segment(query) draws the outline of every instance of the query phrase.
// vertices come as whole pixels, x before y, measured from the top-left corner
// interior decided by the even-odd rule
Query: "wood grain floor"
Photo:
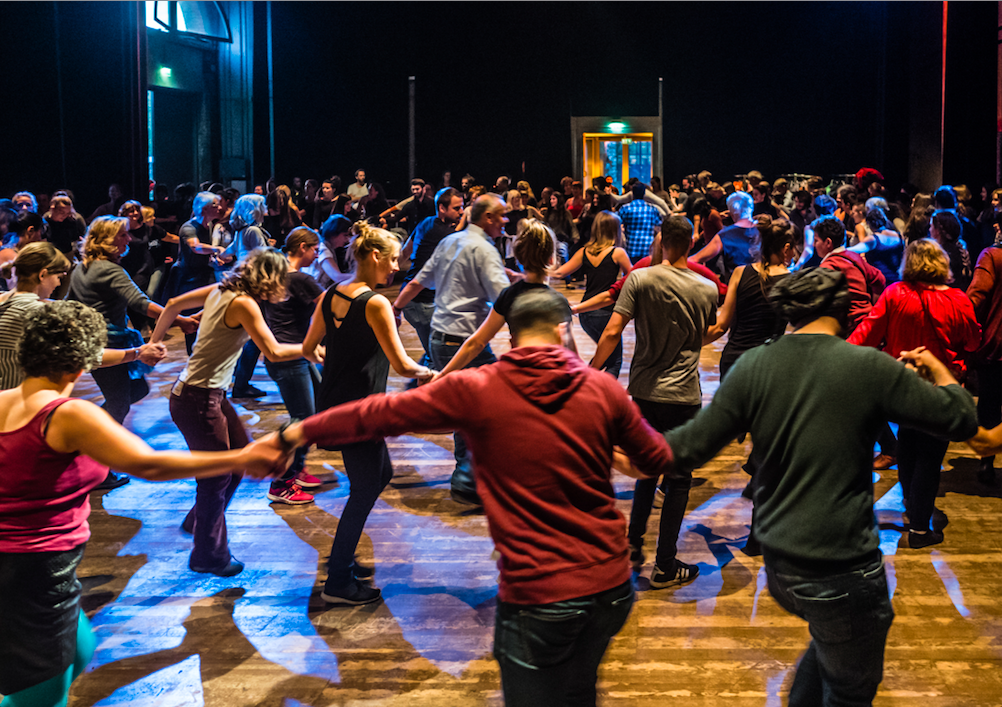
[[[148,483],[137,480],[117,490],[92,494],[92,536],[79,572],[85,587],[84,605],[100,641],[94,662],[74,685],[69,705],[242,706],[342,705],[473,706],[502,704],[497,666],[491,655],[497,577],[484,517],[448,499],[453,445],[449,435],[414,435],[388,439],[396,474],[369,519],[359,550],[374,560],[385,601],[365,608],[328,608],[319,598],[325,560],[349,489],[339,453],[311,452],[309,470],[326,481],[312,506],[269,505],[264,484],[244,481],[227,514],[232,552],[248,567],[239,577],[224,579],[195,574],[186,569],[191,540],[178,527],[194,496],[194,482]],[[701,567],[698,581],[677,591],[648,589],[649,563],[637,579],[638,601],[627,624],[611,645],[599,675],[600,704],[618,707],[677,704],[762,707],[784,704],[794,666],[809,641],[805,623],[781,611],[766,590],[761,560],[742,554],[752,507],[739,494],[747,480],[740,468],[748,450],[734,443],[698,473],[680,539],[680,557]],[[939,506],[950,518],[943,545],[917,552],[901,542],[901,501],[895,471],[882,472],[873,487],[897,616],[888,638],[885,677],[875,705],[980,706],[1002,704],[1002,551],[999,490],[975,482],[976,462],[967,447],[952,444],[944,465]],[[169,416],[166,396],[185,360],[182,336],[172,336],[170,357],[150,377],[152,393],[135,408],[126,424],[157,448],[186,448]],[[270,394],[259,401],[243,401],[238,410],[254,436],[275,429],[285,415],[277,390],[260,364],[253,382]],[[704,349],[701,364],[704,399],[709,402],[716,387],[720,342]],[[621,510],[628,515],[633,481],[619,476],[615,484]],[[89,375],[77,388],[79,396],[101,400]],[[651,516],[646,554],[652,558],[659,514]],[[595,347],[579,328],[575,336],[585,360]],[[401,329],[411,355],[421,353],[412,328]],[[632,358],[633,327],[626,329],[626,362]],[[509,347],[506,329],[494,343],[498,354]],[[404,380],[392,376],[389,388],[401,390]]]

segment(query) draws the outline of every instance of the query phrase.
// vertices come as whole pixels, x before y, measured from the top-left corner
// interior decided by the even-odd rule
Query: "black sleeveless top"
[[[365,314],[367,303],[376,293],[370,290],[351,299],[331,286],[322,300],[322,313],[326,326],[326,354],[321,385],[317,395],[317,410],[321,411],[342,403],[358,400],[374,393],[385,393],[389,368],[389,362],[367,320]],[[344,317],[338,321],[332,310],[332,300],[335,295],[351,303]]]
[[[612,256],[615,248],[611,248],[602,259],[597,266],[592,264],[588,257],[587,251],[582,253],[582,271],[586,279],[586,287],[581,301],[586,300],[607,290],[618,280],[619,268]],[[612,309],[615,305],[610,305],[604,309]]]
[[[763,284],[760,279],[760,273],[751,265],[746,265],[738,286],[734,319],[727,342],[721,354],[721,363],[728,365],[732,364],[745,352],[783,334],[786,324],[771,306],[766,296],[773,286],[788,275],[769,276]]]

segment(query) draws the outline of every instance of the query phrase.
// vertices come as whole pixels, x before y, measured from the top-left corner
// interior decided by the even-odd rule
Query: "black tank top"
[[[778,315],[768,301],[766,296],[773,286],[788,275],[769,276],[763,284],[760,280],[760,273],[750,264],[744,267],[738,287],[734,319],[727,342],[721,355],[721,363],[732,364],[745,352],[783,334],[786,324]]]
[[[321,411],[342,403],[358,400],[372,394],[385,392],[389,370],[389,362],[366,318],[366,304],[376,293],[370,290],[351,299],[331,286],[322,300],[322,313],[326,326],[326,354],[321,385],[317,397],[317,410]],[[338,321],[332,310],[332,300],[335,295],[351,303],[344,317]]]
[[[586,287],[581,301],[586,300],[609,289],[618,279],[619,269],[612,256],[615,248],[611,248],[597,265],[592,265],[587,252],[582,253],[582,271],[586,279]],[[606,309],[611,308],[615,305],[610,305]]]

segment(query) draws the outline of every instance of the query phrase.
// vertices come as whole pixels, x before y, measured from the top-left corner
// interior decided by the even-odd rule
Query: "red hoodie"
[[[560,346],[519,347],[503,355],[497,364],[452,373],[432,384],[394,395],[373,395],[361,401],[342,405],[310,418],[302,428],[309,443],[335,445],[406,433],[455,429],[466,434],[491,535],[501,556],[499,600],[517,604],[551,603],[593,594],[619,585],[630,579],[624,518],[616,508],[610,470],[613,445],[620,445],[640,471],[653,477],[672,470],[672,454],[663,437],[648,426],[615,378],[587,366],[579,357]]]

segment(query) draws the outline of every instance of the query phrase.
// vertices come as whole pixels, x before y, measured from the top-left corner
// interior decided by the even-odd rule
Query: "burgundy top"
[[[984,363],[1002,360],[1002,247],[988,247],[982,251],[975,268],[972,282],[968,288],[967,293],[973,304],[977,318],[984,331],[979,357]]]
[[[23,427],[7,432],[0,432],[0,553],[26,553],[64,551],[77,547],[91,537],[87,520],[90,512],[89,494],[107,475],[108,468],[83,455],[57,452],[50,447],[43,436],[48,420],[55,409],[71,399],[62,397],[47,404]]]
[[[718,297],[721,304],[728,290],[728,285],[722,282],[717,274],[702,264],[689,260],[687,262],[688,268],[699,275],[711,281],[718,288]],[[627,276],[623,276],[612,285],[608,290],[614,301],[618,299],[626,280]],[[634,264],[629,272],[645,267],[650,267],[652,260],[651,256],[646,256]]]
[[[973,305],[963,292],[954,288],[940,290],[916,283],[902,281],[887,288],[878,300],[870,314],[863,320],[848,339],[849,343],[879,348],[896,358],[903,352],[924,346],[940,360],[955,371],[964,369],[960,354],[977,350],[981,341],[981,328],[975,318]]]
[[[338,406],[310,418],[302,425],[307,442],[333,446],[409,432],[454,429],[466,434],[491,535],[501,556],[499,600],[517,604],[538,604],[567,600],[611,589],[630,579],[625,522],[616,505],[610,469],[614,444],[621,446],[641,473],[652,477],[672,472],[672,454],[664,438],[649,426],[613,377],[587,366],[579,357],[557,345],[514,348],[494,364],[452,373],[431,384],[396,395],[374,395],[360,401]]]
[[[846,250],[830,253],[821,263],[820,267],[843,272],[846,276],[850,297],[850,304],[848,317],[851,329],[870,313],[876,300],[885,288],[885,277],[878,269],[868,263],[860,254]]]

